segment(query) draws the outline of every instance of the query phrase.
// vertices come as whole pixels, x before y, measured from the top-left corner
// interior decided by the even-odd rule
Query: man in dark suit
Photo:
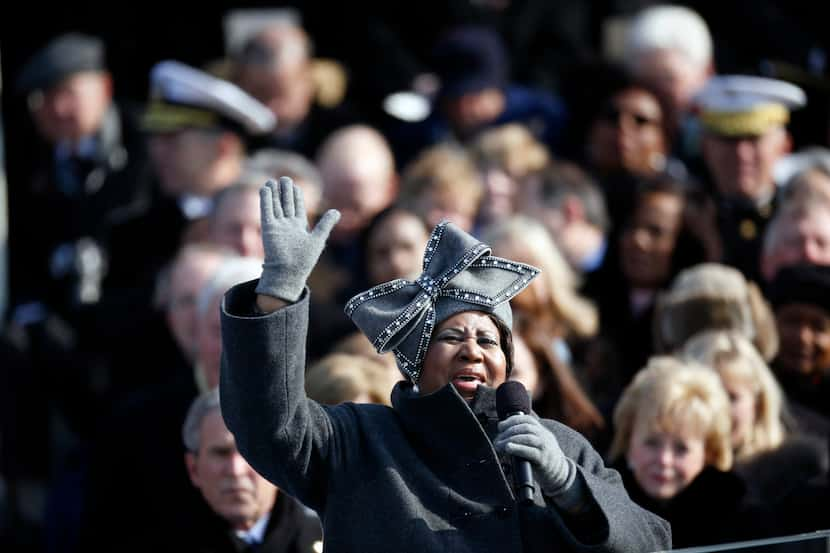
[[[193,522],[197,523],[192,532],[185,532],[178,535],[191,551],[210,552],[255,551],[265,553],[308,553],[322,549],[320,525],[315,515],[295,500],[278,489],[253,470],[237,450],[234,438],[225,425],[220,412],[218,389],[201,394],[192,404],[183,427],[183,438],[187,451],[185,459],[191,482],[200,492],[210,511],[205,518],[194,512]],[[214,524],[204,524],[213,518]]]
[[[268,132],[253,138],[252,145],[255,150],[265,147],[294,151],[312,159],[326,137],[336,129],[359,122],[361,118],[353,109],[348,101],[339,94],[328,100],[321,95],[315,73],[315,65],[321,68],[320,62],[314,60],[312,42],[305,29],[290,19],[285,20],[278,18],[264,24],[259,30],[244,39],[241,45],[230,53],[232,69],[232,81],[269,108],[276,119],[276,125]]]
[[[129,111],[114,103],[112,78],[106,67],[104,45],[98,38],[77,33],[69,33],[55,38],[32,56],[21,71],[15,84],[18,93],[25,96],[30,115],[40,140],[33,145],[37,161],[31,172],[20,181],[10,183],[14,209],[10,224],[11,268],[11,304],[15,321],[21,324],[37,323],[55,313],[72,324],[78,324],[78,312],[101,300],[103,280],[108,275],[109,259],[108,239],[112,229],[131,213],[144,198],[137,177],[146,165],[144,139]]]
[[[110,239],[114,228],[141,207],[145,191],[136,177],[146,165],[144,139],[129,107],[114,100],[113,79],[106,66],[104,42],[93,36],[73,32],[55,37],[27,59],[14,82],[15,90],[24,100],[36,138],[15,137],[21,151],[9,161],[9,252],[10,284],[8,317],[21,339],[21,354],[30,369],[21,377],[15,392],[21,410],[12,425],[20,436],[29,436],[14,454],[26,476],[44,478],[54,470],[49,460],[70,457],[49,440],[52,408],[58,406],[57,417],[74,433],[83,436],[90,430],[90,413],[105,393],[108,344],[97,332],[106,295],[105,282],[112,266]]]

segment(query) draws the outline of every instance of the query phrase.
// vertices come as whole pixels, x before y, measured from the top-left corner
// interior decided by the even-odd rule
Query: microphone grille
[[[531,413],[531,402],[530,397],[526,389],[522,383],[518,381],[507,381],[499,386],[496,391],[496,406],[499,419],[504,421],[509,415],[520,411],[526,414]]]

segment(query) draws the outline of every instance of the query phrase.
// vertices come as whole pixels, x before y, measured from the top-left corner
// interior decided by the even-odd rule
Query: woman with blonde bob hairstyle
[[[674,548],[725,542],[746,538],[752,526],[744,504],[745,489],[740,477],[731,471],[733,460],[730,432],[731,427],[728,397],[717,375],[697,363],[670,356],[654,356],[636,376],[623,393],[614,413],[615,433],[610,452],[611,464],[621,473],[625,487],[634,501],[669,521],[672,526]]]
[[[696,334],[686,342],[681,352],[684,357],[696,361],[717,372],[730,399],[732,424],[731,439],[736,462],[763,451],[774,449],[782,444],[786,434],[782,419],[783,393],[773,375],[753,344],[738,331],[723,331],[711,330]]]
[[[733,459],[730,441],[730,423],[727,397],[718,379],[698,371],[705,368],[697,363],[684,361],[671,356],[653,356],[625,390],[614,412],[615,436],[611,447],[610,458],[614,460],[628,455],[636,433],[651,432],[667,433],[692,431],[701,439],[704,447],[704,463],[725,471],[731,468]]]
[[[480,207],[478,224],[485,225],[516,212],[516,205],[519,192],[533,177],[544,169],[551,161],[551,157],[545,145],[538,141],[525,125],[512,123],[484,131],[474,140],[469,149],[472,157],[481,174],[484,185],[484,197]]]
[[[759,504],[773,504],[803,482],[827,473],[828,461],[825,441],[817,436],[801,433],[789,412],[783,392],[775,377],[754,346],[739,330],[726,331],[706,331],[695,335],[687,341],[680,353],[686,358],[694,360],[717,372],[730,399],[732,424],[731,439],[735,462],[734,469],[748,485],[748,498]]]

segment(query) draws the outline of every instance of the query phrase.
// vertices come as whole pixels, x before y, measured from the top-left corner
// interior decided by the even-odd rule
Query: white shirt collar
[[[209,196],[200,196],[185,194],[178,199],[179,206],[182,212],[188,220],[198,219],[209,215],[213,206],[213,198]]]
[[[272,512],[268,511],[247,531],[239,530],[235,531],[236,536],[248,544],[258,544],[263,542],[266,529]]]

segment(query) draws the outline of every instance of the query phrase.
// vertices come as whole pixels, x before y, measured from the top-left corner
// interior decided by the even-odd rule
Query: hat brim
[[[145,131],[153,133],[159,133],[172,132],[189,128],[204,129],[218,128],[221,118],[213,112],[193,107],[170,104],[165,102],[155,101],[148,108],[142,120],[142,126]]]

